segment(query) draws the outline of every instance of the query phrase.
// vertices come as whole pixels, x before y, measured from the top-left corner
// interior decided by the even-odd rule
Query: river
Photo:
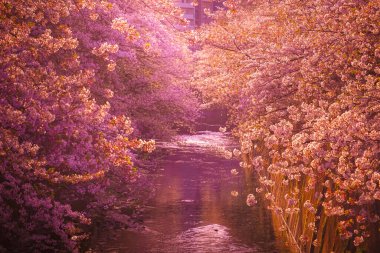
[[[146,252],[179,253],[209,253],[234,252],[238,253],[253,252],[281,252],[277,246],[272,228],[270,214],[260,199],[255,207],[248,207],[245,202],[247,194],[254,192],[255,183],[251,177],[245,177],[237,159],[227,159],[219,152],[222,147],[232,151],[237,145],[228,133],[201,131],[193,135],[182,135],[170,142],[158,142],[158,149],[163,149],[166,154],[161,160],[153,183],[156,189],[156,194],[144,213],[144,225],[146,229],[142,231],[120,230],[112,236],[103,236],[94,248],[96,252],[109,252],[142,253]],[[239,175],[231,175],[231,169],[238,169]]]

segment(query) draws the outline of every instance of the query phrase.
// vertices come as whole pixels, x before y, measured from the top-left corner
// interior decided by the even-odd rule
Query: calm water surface
[[[261,201],[254,207],[248,207],[245,203],[246,194],[254,192],[255,182],[245,178],[237,160],[226,160],[217,149],[223,147],[232,150],[236,145],[227,133],[203,131],[193,135],[184,135],[169,143],[164,142],[158,143],[158,147],[166,150],[168,154],[162,159],[155,182],[156,190],[156,195],[144,215],[145,231],[117,231],[110,236],[101,236],[95,248],[95,252],[140,252],[185,253],[189,252],[204,253],[234,252],[238,253],[251,252],[283,252],[277,248],[271,226],[271,220],[268,212]],[[233,177],[230,171],[235,168],[239,170],[239,175]],[[233,196],[230,192],[238,192],[238,196]]]

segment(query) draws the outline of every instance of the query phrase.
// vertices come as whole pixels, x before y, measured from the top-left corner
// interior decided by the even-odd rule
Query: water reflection
[[[253,191],[256,183],[250,179],[245,179],[243,171],[239,168],[237,160],[225,160],[217,151],[222,147],[232,150],[236,145],[227,134],[203,131],[195,135],[180,136],[176,141],[168,143],[159,143],[159,148],[163,148],[169,152],[161,164],[155,184],[157,188],[157,192],[151,206],[145,214],[144,224],[148,228],[143,232],[119,231],[111,236],[102,236],[95,248],[97,252],[217,252],[280,252],[276,247],[268,211],[260,203],[253,208],[245,205],[245,196]],[[233,177],[230,171],[235,168],[241,173]]]
[[[174,245],[180,245],[179,249],[184,250],[181,252],[214,252],[216,253],[229,251],[230,252],[237,252],[246,253],[253,252],[253,248],[245,245],[236,243],[231,236],[227,227],[221,225],[215,224],[203,226],[189,229],[184,232],[174,240]],[[260,252],[259,250],[254,252]]]

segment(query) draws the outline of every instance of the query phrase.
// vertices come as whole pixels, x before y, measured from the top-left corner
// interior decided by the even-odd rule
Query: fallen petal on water
[[[231,196],[236,197],[239,195],[238,191],[231,191]]]

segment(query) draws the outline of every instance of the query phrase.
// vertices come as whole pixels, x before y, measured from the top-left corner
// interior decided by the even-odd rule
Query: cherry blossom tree
[[[377,241],[379,221],[379,143],[380,135],[379,100],[380,60],[379,27],[380,7],[378,1],[355,1],[351,0],[333,1],[225,1],[226,10],[213,14],[214,22],[191,36],[192,42],[203,48],[197,54],[198,64],[195,79],[205,96],[211,101],[228,104],[230,111],[230,122],[237,125],[235,133],[241,139],[241,149],[263,186],[256,191],[264,192],[275,219],[277,230],[283,231],[296,252],[339,252],[357,247],[370,247],[370,241]],[[330,232],[324,233],[327,226]]]
[[[89,67],[95,70],[95,82],[90,89],[98,101],[110,101],[112,114],[126,114],[133,119],[133,124],[138,132],[145,136],[154,137],[165,137],[165,133],[170,136],[176,127],[188,124],[194,119],[197,113],[197,102],[188,82],[192,68],[190,53],[186,46],[185,41],[178,30],[180,26],[185,24],[185,20],[180,17],[180,10],[173,7],[173,3],[169,1],[160,1],[156,3],[149,3],[142,1],[112,1],[112,3],[88,7],[64,20],[73,29],[73,33],[79,42],[78,53],[77,57],[83,61],[82,67]]]
[[[173,115],[179,113],[178,121],[188,120],[196,113],[194,101],[185,82],[181,82],[182,76],[174,76],[180,69],[172,58],[185,53],[180,44],[175,49],[174,38],[166,27],[181,19],[176,17],[178,10],[168,1],[157,1],[149,6],[143,1],[134,2],[130,1],[5,1],[0,2],[0,110],[2,117],[0,125],[0,220],[1,227],[0,251],[21,252],[35,252],[78,251],[80,242],[88,237],[89,227],[93,219],[116,207],[115,190],[123,186],[126,194],[132,194],[134,185],[140,175],[133,165],[135,151],[153,152],[154,142],[131,138],[133,124],[139,127],[144,124],[135,123],[127,116],[137,116],[155,112],[164,116],[151,121],[158,125],[173,119]],[[133,94],[136,85],[145,86],[144,92]],[[173,39],[169,50],[164,46]],[[179,94],[177,101],[172,94]]]

